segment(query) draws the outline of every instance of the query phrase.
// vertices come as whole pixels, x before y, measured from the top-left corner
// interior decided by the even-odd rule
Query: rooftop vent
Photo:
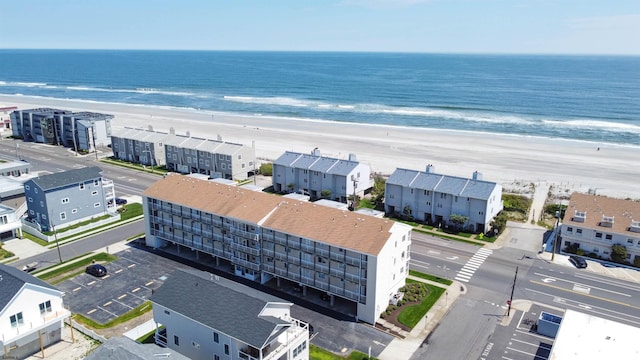
[[[630,228],[630,231],[640,233],[640,221],[632,220]]]
[[[584,223],[586,219],[586,212],[584,211],[575,211],[575,213],[572,220],[575,222],[577,222]]]
[[[607,216],[603,215],[600,224],[600,226],[606,227],[610,228],[613,227],[614,221],[614,217],[612,216]]]

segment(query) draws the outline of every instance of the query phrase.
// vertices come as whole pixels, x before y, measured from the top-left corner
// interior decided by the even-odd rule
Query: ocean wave
[[[475,109],[468,110],[460,108],[455,109],[432,108],[397,107],[379,104],[334,104],[312,100],[304,100],[285,97],[260,97],[238,96],[224,96],[225,100],[249,104],[300,107],[304,107],[321,111],[327,110],[340,112],[359,113],[378,115],[390,115],[445,119],[498,124],[527,125],[531,125],[539,123],[533,119],[510,115],[499,114],[486,111],[479,111]]]
[[[547,125],[560,128],[589,129],[620,133],[627,133],[640,134],[640,126],[626,123],[596,120],[573,119],[575,120],[566,120],[562,121],[556,120],[543,120],[542,122]]]
[[[58,89],[73,91],[100,92],[123,93],[154,94],[176,96],[196,96],[197,94],[191,92],[175,91],[169,91],[152,88],[118,89],[120,88],[108,88],[79,85],[63,86],[37,82],[22,82],[0,81],[0,86],[8,87],[27,88]]]

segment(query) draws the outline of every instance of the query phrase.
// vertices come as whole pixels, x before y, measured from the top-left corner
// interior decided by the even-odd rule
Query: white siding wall
[[[13,338],[21,336],[32,331],[36,328],[40,327],[51,321],[46,321],[44,317],[40,314],[39,305],[47,301],[51,301],[51,313],[46,314],[47,317],[57,313],[61,314],[68,312],[63,306],[61,293],[51,289],[39,287],[31,284],[26,284],[22,291],[18,295],[0,314],[0,338],[3,338],[5,342],[10,342]],[[17,328],[11,327],[10,316],[22,312],[23,320],[23,324],[18,326]]]

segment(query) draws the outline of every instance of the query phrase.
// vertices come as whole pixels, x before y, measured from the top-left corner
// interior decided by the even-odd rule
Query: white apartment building
[[[428,165],[425,171],[403,169],[397,168],[387,181],[385,189],[385,213],[401,215],[438,226],[444,226],[450,223],[450,215],[455,214],[466,216],[468,220],[463,228],[479,233],[489,231],[491,220],[503,209],[502,194],[502,186],[496,183],[482,180],[482,175],[476,171],[470,179],[434,173],[432,165]]]
[[[560,231],[562,250],[571,247],[581,249],[586,254],[592,253],[605,259],[609,258],[611,254],[611,247],[616,244],[621,244],[627,248],[627,260],[632,264],[636,261],[640,261],[640,203],[636,201],[611,198],[607,197],[580,193],[572,193],[563,220]]]
[[[349,196],[355,195],[362,196],[372,187],[374,182],[371,171],[370,166],[358,162],[354,154],[350,154],[348,160],[320,156],[320,152],[317,148],[309,154],[300,153],[287,151],[273,162],[273,174],[272,178],[273,186],[275,192],[289,193],[294,192],[309,195],[312,199],[323,198],[323,191],[329,193],[328,199],[346,203]]]
[[[253,290],[237,283],[207,273],[193,274],[177,269],[168,278],[160,288],[155,291],[150,300],[153,304],[153,313],[156,324],[156,343],[176,351],[194,360],[228,359],[237,360],[305,360],[309,358],[309,333],[308,324],[290,317],[290,309],[293,304],[276,300],[268,301],[249,295]],[[189,294],[188,301],[185,301],[185,294]]]
[[[0,350],[3,358],[16,359],[23,359],[39,351],[48,346],[61,340],[63,320],[70,316],[70,312],[63,306],[63,293],[51,285],[25,272],[9,266],[0,264]]]
[[[157,248],[169,245],[190,249],[200,256],[210,255],[216,266],[228,266],[237,275],[263,284],[273,279],[280,285],[285,280],[300,287],[304,297],[309,289],[327,294],[332,306],[336,298],[351,304],[358,319],[373,324],[397,291],[405,283],[409,265],[411,237],[411,227],[394,221],[285,198],[278,196],[174,174],[170,174],[149,187],[143,194],[147,245]]]

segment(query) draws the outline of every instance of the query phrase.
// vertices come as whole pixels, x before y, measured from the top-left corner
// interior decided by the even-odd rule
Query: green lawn
[[[368,358],[366,354],[356,351],[351,352],[348,356],[343,356],[337,355],[327,350],[321,348],[310,343],[309,351],[310,353],[309,360],[342,360],[346,359],[353,360],[364,360],[368,359],[375,360],[376,358],[372,357]]]
[[[77,321],[90,326],[95,329],[103,329],[113,327],[120,324],[140,316],[147,312],[152,310],[152,305],[150,301],[146,301],[137,307],[133,309],[119,317],[112,320],[105,324],[99,324],[88,318],[87,318],[80,314],[76,314],[72,317]]]
[[[84,268],[94,260],[100,262],[110,262],[115,260],[118,258],[116,256],[104,253],[100,253],[87,258],[78,261],[68,260],[68,264],[50,272],[45,273],[41,275],[36,275],[39,279],[45,280],[53,278],[65,273],[74,272],[70,276],[74,276],[78,273],[84,271]],[[82,271],[75,271],[80,269],[81,267]],[[81,255],[81,257],[85,255]]]
[[[428,280],[447,285],[451,285],[452,281],[448,279],[443,278],[428,274],[425,274],[417,271],[411,270],[409,272],[410,275]]]
[[[412,329],[413,329],[445,291],[446,289],[431,285],[425,284],[429,290],[429,294],[425,297],[421,303],[411,306],[406,307],[398,316],[398,321]],[[408,278],[407,283],[416,282]]]

